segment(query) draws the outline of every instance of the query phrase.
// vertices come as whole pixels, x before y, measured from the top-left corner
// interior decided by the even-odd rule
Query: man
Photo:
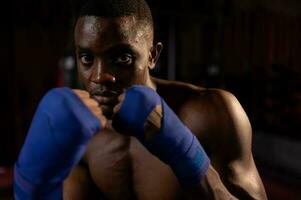
[[[15,195],[17,199],[24,197],[29,199],[35,197],[49,199],[61,198],[68,199],[171,199],[266,199],[266,195],[252,156],[251,145],[252,130],[248,118],[236,98],[228,92],[216,89],[206,89],[185,83],[157,79],[150,76],[149,71],[154,68],[164,45],[160,43],[153,44],[153,22],[149,8],[143,0],[92,0],[84,4],[76,21],[74,37],[79,77],[85,90],[56,89],[48,93],[41,102],[15,168]]]

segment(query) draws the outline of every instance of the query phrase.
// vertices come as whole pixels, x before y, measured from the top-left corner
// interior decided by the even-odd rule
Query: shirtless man
[[[149,71],[154,68],[164,45],[160,43],[153,43],[153,22],[149,8],[143,0],[91,0],[83,6],[76,21],[74,35],[79,76],[85,90],[69,90],[65,88],[52,91],[41,101],[27,138],[15,167],[15,199],[31,198],[52,199],[60,198],[69,199],[130,199],[149,200],[202,199],[267,199],[264,188],[254,162],[251,149],[252,132],[250,123],[246,114],[236,98],[229,92],[218,89],[207,89],[180,82],[161,80],[150,76]],[[195,154],[190,152],[193,148],[198,149]],[[38,132],[45,131],[43,138]],[[146,120],[140,120],[144,116]],[[151,109],[147,110],[151,104]]]

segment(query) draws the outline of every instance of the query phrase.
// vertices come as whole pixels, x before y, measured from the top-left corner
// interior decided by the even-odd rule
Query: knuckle
[[[89,97],[89,93],[87,91],[78,89],[72,89],[72,91],[76,94],[81,97]]]

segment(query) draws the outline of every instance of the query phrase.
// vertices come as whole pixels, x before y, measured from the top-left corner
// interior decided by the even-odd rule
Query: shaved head
[[[153,37],[153,20],[152,16],[151,11],[146,1],[142,0],[88,0],[81,4],[80,8],[77,13],[76,19],[85,16],[92,16],[106,18],[117,18],[121,17],[132,16],[136,22],[137,28],[144,29],[145,34],[152,43]]]

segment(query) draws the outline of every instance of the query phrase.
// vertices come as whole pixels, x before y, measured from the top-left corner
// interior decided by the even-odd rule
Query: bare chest
[[[170,200],[181,199],[182,192],[177,180],[170,168],[147,151],[135,138],[121,135],[112,131],[104,131],[93,138],[88,146],[86,157],[92,179],[97,186],[106,197],[111,200],[118,199],[137,199],[141,200],[156,199],[163,199]]]

